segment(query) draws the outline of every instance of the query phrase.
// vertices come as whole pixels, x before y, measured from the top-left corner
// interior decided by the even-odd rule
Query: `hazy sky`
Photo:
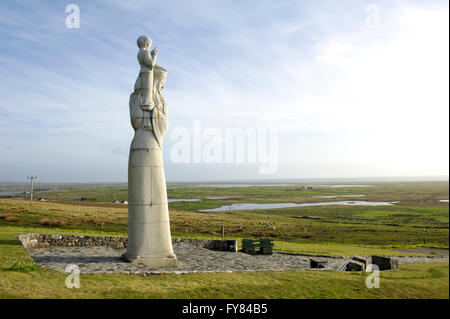
[[[80,28],[67,29],[65,8],[71,1],[1,1],[0,9],[0,181],[25,181],[27,175],[38,175],[41,182],[101,182],[126,181],[128,152],[133,133],[129,120],[128,100],[138,73],[136,38],[142,34],[149,34],[159,51],[157,63],[169,70],[164,95],[168,104],[170,127],[164,146],[166,176],[169,181],[234,179],[307,178],[381,176],[448,175],[449,155],[449,73],[449,1],[266,1],[262,0],[210,1],[80,1],[72,0],[80,8]],[[208,156],[182,164],[174,156],[182,140],[191,150],[190,157],[195,158],[197,137],[203,152],[212,138],[220,146],[227,141],[226,130],[243,127],[248,132],[274,134],[267,141],[272,169],[265,174],[261,172],[264,151],[257,149],[256,164],[247,158],[241,163],[208,163]]]

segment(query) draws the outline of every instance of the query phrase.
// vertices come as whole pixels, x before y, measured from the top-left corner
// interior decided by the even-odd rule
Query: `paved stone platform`
[[[249,255],[239,252],[228,252],[216,251],[192,245],[188,243],[180,242],[172,245],[179,262],[178,267],[161,270],[152,270],[145,267],[132,265],[120,259],[121,255],[126,249],[116,249],[106,246],[80,247],[28,248],[29,253],[37,265],[59,271],[64,272],[67,265],[72,264],[77,264],[82,274],[107,273],[142,274],[144,275],[170,273],[223,272],[246,271],[291,270],[304,270],[311,269],[308,256],[277,253],[270,255]],[[408,257],[398,257],[399,264],[408,263],[434,261],[444,261],[448,262],[448,258]],[[348,258],[325,258],[328,262],[326,268],[313,270],[337,270]]]

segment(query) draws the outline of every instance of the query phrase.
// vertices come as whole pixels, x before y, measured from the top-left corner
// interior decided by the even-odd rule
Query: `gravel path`
[[[185,243],[174,243],[173,248],[179,262],[178,267],[161,270],[152,270],[143,266],[136,266],[121,260],[120,256],[126,249],[114,249],[106,246],[80,247],[35,248],[27,250],[37,265],[47,268],[64,272],[67,265],[72,264],[78,265],[81,273],[116,273],[139,274],[182,273],[207,272],[259,271],[274,270],[303,270],[310,269],[309,257],[305,256],[276,253],[272,255],[249,255],[239,252],[235,253],[229,252],[214,251]],[[396,257],[400,264],[405,263],[436,261],[444,261],[448,262],[448,258],[410,257]],[[321,258],[328,260],[327,268],[313,270],[336,270],[349,258]]]

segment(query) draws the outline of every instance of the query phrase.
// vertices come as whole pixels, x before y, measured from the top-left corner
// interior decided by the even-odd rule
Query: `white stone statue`
[[[121,257],[127,261],[134,263],[140,263],[152,268],[171,267],[177,265],[177,259],[173,252],[170,229],[166,184],[162,156],[163,139],[168,127],[167,107],[161,92],[165,84],[167,73],[165,69],[155,63],[157,48],[150,52],[151,39],[146,36],[140,36],[137,42],[139,48],[138,59],[141,69],[129,102],[131,122],[135,132],[130,148],[128,178],[128,243],[127,250]]]

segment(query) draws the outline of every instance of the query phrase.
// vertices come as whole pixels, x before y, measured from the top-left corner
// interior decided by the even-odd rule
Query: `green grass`
[[[186,298],[190,299],[207,298],[372,298],[449,298],[449,270],[448,263],[436,262],[420,264],[401,265],[399,271],[381,272],[380,289],[367,289],[364,284],[367,274],[326,271],[277,271],[255,272],[216,273],[147,276],[111,274],[80,275],[80,289],[69,289],[65,287],[66,274],[32,266],[32,261],[16,239],[16,235],[25,229],[1,226],[0,231],[0,298]],[[13,259],[18,261],[16,271],[11,271],[11,263]],[[33,232],[41,232],[41,229],[29,229]]]
[[[406,252],[401,252],[383,248],[365,247],[345,245],[323,244],[308,244],[287,242],[279,241],[275,241],[275,251],[293,253],[297,253],[328,256],[339,256],[341,257],[359,255],[406,255],[410,256],[411,255],[423,256],[425,254]]]
[[[12,271],[25,272],[29,272],[38,270],[41,268],[37,265],[33,263],[35,262],[28,260],[14,260],[11,267],[6,269]]]
[[[416,256],[425,256],[425,254],[409,252],[401,252],[394,250],[389,247],[362,247],[354,245],[317,244],[309,244],[280,241],[275,240],[274,243],[274,250],[280,252],[306,254],[312,254],[328,256],[334,256],[341,257],[359,255],[387,255]],[[88,231],[80,229],[76,230],[70,230],[58,228],[44,228],[5,226],[0,227],[0,244],[16,246],[19,242],[15,239],[18,234],[32,233],[47,234],[67,234],[82,235],[127,236],[127,233],[108,232]],[[238,248],[241,248],[241,238],[238,238]],[[206,238],[201,236],[189,236],[189,238]],[[213,237],[219,239],[222,237]],[[395,249],[399,247],[392,247]]]
[[[170,209],[172,233],[177,236],[217,237],[221,235],[221,226],[225,226],[225,236],[238,238],[253,237],[267,237],[277,240],[301,243],[315,243],[316,239],[321,244],[333,243],[338,244],[366,246],[368,245],[383,246],[393,245],[406,247],[413,245],[424,244],[434,246],[448,247],[448,223],[438,221],[448,219],[448,207],[420,207],[398,206],[381,207],[335,206],[325,206],[323,207],[308,207],[262,211],[240,211],[209,213],[202,213],[194,211]],[[44,227],[76,230],[99,231],[122,233],[127,233],[127,207],[120,205],[95,203],[53,202],[36,202],[30,207],[29,203],[22,200],[0,199],[0,225],[13,225],[27,227]],[[369,219],[353,219],[361,216],[373,216]]]
[[[427,245],[448,247],[449,208],[447,203],[442,203],[438,200],[448,198],[448,182],[392,182],[388,183],[367,183],[372,187],[356,188],[331,188],[323,185],[327,183],[313,184],[314,189],[305,191],[299,188],[304,184],[267,187],[233,187],[229,188],[209,187],[196,187],[190,184],[168,185],[168,198],[199,198],[203,201],[170,203],[172,232],[178,236],[188,234],[192,236],[212,237],[221,235],[221,226],[225,225],[225,234],[229,237],[267,237],[278,240],[306,243],[314,243],[317,236],[319,243],[343,243],[347,245],[406,246],[423,244]],[[100,230],[103,221],[104,230],[110,232],[126,232],[126,206],[110,204],[115,195],[118,200],[127,200],[127,189],[125,184],[105,185],[96,184],[90,185],[57,185],[50,191],[38,194],[53,200],[69,203],[72,207],[66,206],[52,207],[40,206],[31,208],[17,203],[0,202],[0,224],[38,227],[43,225],[60,227],[66,229],[76,229],[81,227],[94,231]],[[322,201],[351,200],[352,198],[327,199],[314,197],[325,195],[352,195],[362,194],[366,197],[357,197],[352,200],[383,201],[401,201],[394,206],[365,207],[361,206],[326,206],[265,210],[223,212],[219,213],[198,213],[197,210],[235,203],[314,202]],[[2,215],[21,219],[18,221],[1,219]],[[86,202],[69,202],[82,197],[88,198]],[[228,196],[233,198],[223,199],[207,199],[221,196]],[[15,206],[17,211],[10,210]]]
[[[207,274],[167,275],[143,277],[136,275],[81,275],[81,288],[69,290],[64,285],[66,274],[36,267],[15,237],[22,233],[101,235],[107,234],[127,236],[127,206],[110,204],[115,193],[118,200],[127,200],[127,185],[58,185],[50,191],[40,193],[35,197],[49,197],[49,202],[34,202],[32,207],[24,200],[0,199],[0,298],[449,298],[449,287],[448,263],[434,262],[430,263],[401,265],[399,271],[381,272],[381,289],[367,289],[363,283],[367,274],[321,271],[247,272]],[[413,183],[370,183],[373,187],[359,188],[317,188],[307,191],[300,190],[298,186],[230,188],[194,187],[190,185],[179,185],[168,189],[169,198],[202,198],[202,202],[179,202],[169,204],[172,237],[221,238],[221,226],[225,227],[225,238],[268,237],[275,240],[275,251],[332,256],[344,256],[378,254],[383,255],[417,255],[409,252],[394,252],[392,249],[424,247],[448,248],[448,204],[437,201],[448,198],[448,182],[417,182]],[[268,210],[201,213],[195,210],[236,203],[303,202],[345,200],[316,198],[311,196],[363,194],[367,196],[353,200],[382,201],[400,201],[399,205],[372,207],[350,206],[326,206]],[[206,199],[206,197],[232,196],[232,199]],[[81,197],[89,198],[84,202],[74,202]]]
[[[145,277],[121,275],[80,275],[80,289],[67,289],[64,285],[66,275],[48,271],[29,273],[4,273],[0,269],[2,288],[0,292],[0,298],[178,298],[187,299],[210,298],[223,298],[227,299],[242,298],[335,298],[339,299],[348,298],[387,298],[391,299],[400,298],[448,298],[448,264],[443,263],[418,264],[402,265],[400,270],[395,272],[385,272],[381,274],[380,289],[369,289],[365,287],[365,274],[355,273],[312,271],[256,272],[174,275],[166,275]]]

